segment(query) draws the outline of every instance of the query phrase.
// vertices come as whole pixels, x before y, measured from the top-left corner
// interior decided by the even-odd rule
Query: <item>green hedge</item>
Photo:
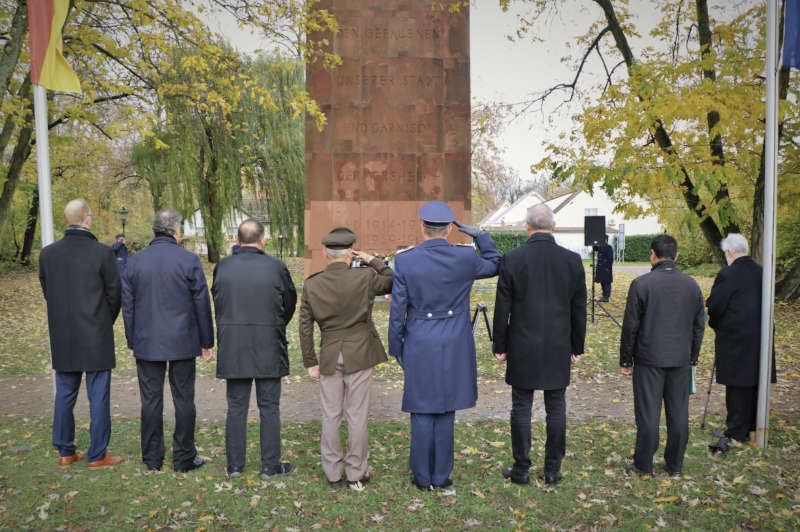
[[[506,252],[519,246],[525,243],[529,238],[527,233],[523,231],[491,231],[490,233],[496,247],[501,254],[505,254]]]
[[[632,235],[625,238],[625,246],[626,246],[624,254],[625,262],[648,262],[651,254],[651,245],[652,239],[657,235]]]

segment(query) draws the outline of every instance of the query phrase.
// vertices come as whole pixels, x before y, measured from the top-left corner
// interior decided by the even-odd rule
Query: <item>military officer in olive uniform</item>
[[[474,280],[497,275],[501,257],[488,233],[454,222],[461,231],[473,237],[481,256],[470,246],[453,246],[446,240],[455,218],[452,208],[440,201],[431,201],[420,207],[419,214],[424,241],[417,246],[396,255],[389,328],[389,350],[403,368],[405,376],[402,410],[411,414],[410,468],[413,474],[413,483],[422,490],[450,486],[453,463],[455,410],[474,407],[477,399],[477,376],[475,347],[470,321],[470,291]]]
[[[389,293],[392,287],[392,270],[379,259],[352,248],[357,236],[346,227],[337,227],[322,239],[329,265],[322,271],[309,277],[304,283],[299,322],[299,336],[304,363],[310,376],[320,380],[320,396],[322,408],[322,427],[321,444],[322,468],[332,488],[342,487],[344,473],[350,488],[360,492],[369,479],[367,459],[368,453],[367,420],[372,367],[388,359],[372,319],[372,310],[375,296]],[[348,450],[345,457],[340,441],[339,430],[343,413],[348,423]],[[318,323],[322,334],[319,361],[315,352],[314,339],[314,322]],[[370,265],[365,268],[348,268],[353,255]]]

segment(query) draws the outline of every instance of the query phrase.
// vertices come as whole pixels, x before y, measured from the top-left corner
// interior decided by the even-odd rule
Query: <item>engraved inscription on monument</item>
[[[327,116],[329,124],[320,133],[310,121],[306,128],[306,275],[323,269],[326,263],[320,239],[333,227],[346,224],[358,234],[357,248],[368,252],[393,253],[398,247],[416,244],[421,240],[417,211],[422,203],[435,198],[449,203],[460,219],[470,223],[470,107],[468,7],[456,14],[437,8],[439,2],[420,0],[321,0],[319,7],[331,11],[339,23],[339,32],[331,38],[330,50],[342,57],[342,65],[329,71],[314,63],[307,68],[307,88]],[[454,238],[463,240],[458,232]]]

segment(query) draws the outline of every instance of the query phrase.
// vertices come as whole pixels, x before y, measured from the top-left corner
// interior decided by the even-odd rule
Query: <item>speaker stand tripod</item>
[[[601,302],[596,299],[595,291],[596,259],[596,255],[597,251],[596,246],[592,246],[592,264],[591,295],[591,322],[595,323],[595,306],[599,307],[607,317],[611,319],[618,327],[622,327],[620,324],[603,305]]]
[[[484,322],[486,326],[489,340],[493,343],[493,335],[492,326],[489,319],[488,314],[488,309],[484,303],[478,303],[474,311],[471,322],[472,326],[473,335],[477,332],[478,316],[480,312],[483,316]]]

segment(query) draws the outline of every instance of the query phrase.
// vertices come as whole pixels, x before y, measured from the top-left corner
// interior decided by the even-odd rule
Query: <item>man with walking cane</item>
[[[718,383],[726,385],[726,407],[727,411],[726,430],[717,432],[718,442],[708,446],[715,455],[722,455],[730,449],[734,441],[747,442],[751,431],[755,431],[757,402],[761,332],[760,322],[762,286],[762,268],[749,256],[747,240],[740,234],[731,233],[720,243],[729,264],[718,273],[706,304],[708,310],[710,327],[715,330],[715,364]],[[772,370],[772,383],[776,382],[775,364],[773,359]]]

